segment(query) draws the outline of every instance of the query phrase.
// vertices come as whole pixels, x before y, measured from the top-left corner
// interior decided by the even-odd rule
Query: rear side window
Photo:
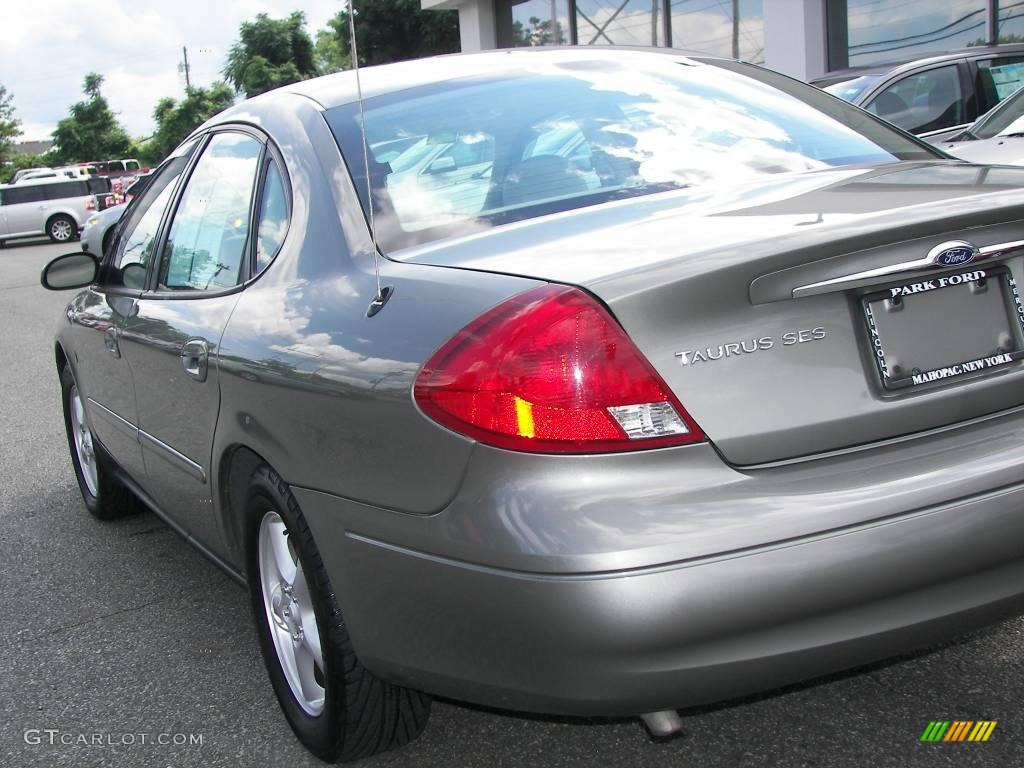
[[[256,273],[262,272],[276,256],[283,242],[288,226],[289,219],[287,199],[282,178],[276,162],[270,160],[265,178],[260,208],[256,255]]]
[[[212,137],[188,180],[173,218],[161,258],[158,283],[159,290],[215,291],[233,287],[246,278],[246,252],[254,187],[263,145],[250,136],[236,133],[219,133]]]
[[[979,95],[979,114],[984,113],[1017,91],[1024,83],[1024,57],[1008,57],[1004,58],[979,60],[977,64],[977,88]]]
[[[918,134],[959,125],[965,121],[963,100],[960,83],[958,66],[953,64],[910,75],[887,87],[866,106],[867,110],[912,133]]]
[[[45,185],[45,199],[50,200],[59,200],[71,198],[87,196],[90,192],[86,181],[72,181]]]

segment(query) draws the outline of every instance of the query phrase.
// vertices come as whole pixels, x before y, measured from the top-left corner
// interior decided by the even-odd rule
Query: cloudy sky
[[[178,71],[183,45],[187,45],[193,85],[206,85],[220,78],[226,53],[237,37],[240,23],[263,11],[274,17],[284,17],[294,10],[304,10],[311,35],[344,6],[343,0],[103,0],[86,4],[76,0],[0,0],[0,81],[12,95],[16,113],[22,122],[22,140],[46,139],[72,103],[82,98],[81,87],[84,75],[91,70],[105,75],[103,93],[131,135],[148,136],[153,130],[152,110],[163,96],[181,98],[184,94],[184,78]]]

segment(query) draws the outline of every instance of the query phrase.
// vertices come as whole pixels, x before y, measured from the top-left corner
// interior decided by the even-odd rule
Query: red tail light
[[[697,442],[705,437],[651,365],[606,310],[583,291],[565,286],[548,285],[509,299],[475,320],[441,347],[421,370],[413,390],[417,403],[429,417],[452,430],[491,445],[514,450],[548,453],[595,453],[625,451]]]

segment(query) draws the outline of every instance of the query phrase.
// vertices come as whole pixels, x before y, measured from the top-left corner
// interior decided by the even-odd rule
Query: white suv
[[[47,234],[53,242],[68,242],[76,237],[91,212],[88,208],[90,201],[95,205],[95,195],[110,191],[110,182],[107,178],[72,179],[58,180],[46,179],[22,181],[15,185],[0,185],[0,244],[11,239]]]

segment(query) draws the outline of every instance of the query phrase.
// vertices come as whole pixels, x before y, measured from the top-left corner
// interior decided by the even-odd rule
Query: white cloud
[[[0,80],[12,95],[17,116],[22,120],[23,140],[45,139],[74,102],[81,100],[83,75],[94,70],[106,78],[102,92],[131,135],[148,136],[153,130],[152,110],[162,97],[181,98],[184,94],[184,78],[178,72],[182,46],[188,46],[192,84],[205,86],[220,78],[227,51],[237,38],[239,24],[263,12],[279,19],[298,9],[305,12],[311,36],[344,6],[342,0],[230,0],[109,0],[96,4],[84,4],[75,0],[4,0],[0,28]]]

